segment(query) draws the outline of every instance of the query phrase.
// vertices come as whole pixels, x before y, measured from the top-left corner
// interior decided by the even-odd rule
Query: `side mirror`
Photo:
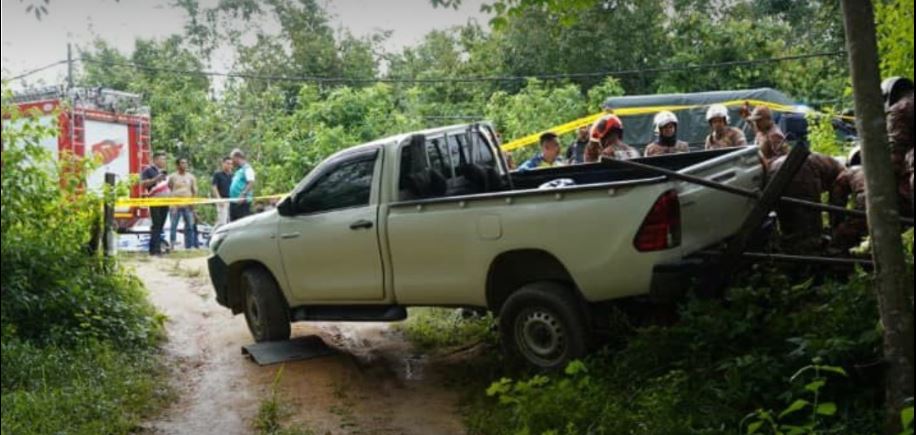
[[[277,207],[278,213],[282,216],[287,217],[295,215],[295,210],[294,203],[291,196],[288,196],[279,203]]]

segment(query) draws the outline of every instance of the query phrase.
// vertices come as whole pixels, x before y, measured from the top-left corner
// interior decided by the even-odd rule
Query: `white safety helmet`
[[[727,125],[729,122],[729,118],[728,111],[727,107],[721,104],[714,104],[709,107],[706,114],[707,123],[716,118],[724,118]]]
[[[669,111],[660,111],[654,118],[654,124],[656,133],[658,133],[661,127],[672,124],[678,125],[678,120],[675,114]]]

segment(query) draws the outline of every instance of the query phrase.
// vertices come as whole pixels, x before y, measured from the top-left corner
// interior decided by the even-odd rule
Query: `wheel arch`
[[[498,314],[504,304],[511,294],[525,285],[537,282],[547,281],[560,283],[566,285],[580,301],[585,302],[574,279],[564,264],[553,255],[546,251],[539,249],[519,249],[505,252],[494,258],[489,267],[486,283],[486,301],[488,309]]]
[[[244,296],[242,285],[242,275],[246,270],[255,269],[261,270],[271,277],[276,285],[283,300],[289,308],[289,303],[280,281],[274,272],[262,262],[255,260],[240,260],[231,264],[228,268],[227,304],[234,314],[238,314],[244,311]]]

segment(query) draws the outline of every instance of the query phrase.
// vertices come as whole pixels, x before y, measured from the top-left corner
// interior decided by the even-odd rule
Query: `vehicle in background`
[[[806,140],[808,129],[807,114],[811,109],[798,103],[782,92],[769,88],[717,91],[679,94],[636,95],[632,96],[610,97],[601,105],[604,110],[611,111],[621,117],[626,126],[623,141],[642,150],[643,146],[654,141],[653,117],[660,110],[673,110],[678,118],[678,138],[689,143],[692,150],[702,150],[709,131],[709,125],[704,114],[710,105],[732,103],[728,108],[732,126],[744,131],[749,143],[753,143],[753,128],[739,116],[739,110],[745,101],[753,106],[757,101],[793,108],[790,112],[775,111],[775,120],[791,142]],[[847,144],[849,149],[857,139],[855,128],[848,112],[844,117],[835,118],[833,124],[839,142]],[[636,109],[637,113],[627,113],[628,109]],[[647,110],[654,107],[659,110]]]
[[[150,116],[148,108],[142,106],[139,95],[103,89],[75,89],[65,90],[60,87],[52,87],[41,90],[17,93],[11,99],[11,103],[17,107],[24,116],[34,118],[41,126],[54,128],[57,134],[43,140],[40,144],[57,162],[68,155],[98,159],[100,166],[87,176],[86,187],[91,190],[100,190],[104,182],[105,173],[115,173],[117,182],[128,181],[132,175],[138,175],[150,160]],[[116,208],[115,215],[119,229],[123,231],[132,226],[141,218],[148,216],[148,211],[143,208]],[[133,186],[130,191],[131,198],[138,198],[142,195],[139,186]],[[3,127],[12,121],[4,114]]]

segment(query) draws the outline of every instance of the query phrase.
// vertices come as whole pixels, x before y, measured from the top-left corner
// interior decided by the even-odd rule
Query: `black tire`
[[[588,322],[579,300],[573,291],[562,284],[550,282],[539,282],[524,286],[511,295],[501,309],[499,319],[500,336],[504,351],[513,360],[524,362],[539,369],[548,371],[564,369],[569,362],[587,355],[590,340]]]
[[[246,322],[251,333],[256,342],[277,341],[289,340],[291,332],[288,306],[271,274],[260,268],[251,268],[243,272],[241,279],[242,288],[244,296],[244,311]]]

